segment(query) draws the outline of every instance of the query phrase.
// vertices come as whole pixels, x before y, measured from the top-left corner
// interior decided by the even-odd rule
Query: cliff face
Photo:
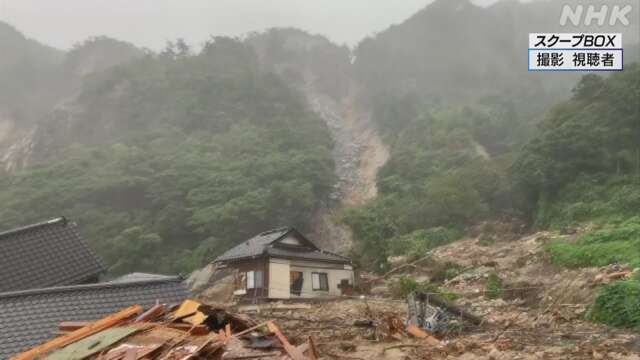
[[[11,173],[29,165],[39,158],[45,158],[44,154],[38,154],[39,149],[46,153],[40,142],[48,142],[51,128],[46,126],[51,121],[72,117],[72,108],[76,98],[81,92],[83,79],[144,55],[143,51],[127,43],[103,37],[89,39],[67,52],[57,50],[27,38],[10,25],[0,22],[0,46],[3,54],[0,58],[0,123],[0,173]],[[54,126],[59,127],[60,121]]]
[[[388,149],[379,136],[376,128],[373,123],[364,94],[353,77],[353,68],[350,49],[332,43],[322,36],[309,34],[296,29],[274,29],[262,34],[254,35],[247,40],[255,50],[263,70],[277,73],[282,77],[306,99],[309,109],[316,113],[326,124],[332,136],[334,143],[332,154],[334,162],[337,181],[329,198],[313,217],[313,239],[324,247],[338,251],[350,249],[352,243],[352,235],[348,227],[337,222],[336,215],[345,207],[361,205],[377,195],[376,179],[377,171],[388,159]]]

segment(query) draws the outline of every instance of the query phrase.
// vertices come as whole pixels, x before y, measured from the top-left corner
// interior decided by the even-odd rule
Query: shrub
[[[595,301],[588,315],[591,320],[600,322],[616,327],[640,329],[640,281],[637,277],[634,279],[619,281],[607,285],[601,288]]]
[[[393,285],[392,292],[395,297],[405,298],[411,293],[416,291],[420,291],[435,294],[443,299],[450,301],[455,301],[458,297],[456,294],[444,291],[438,287],[434,285],[430,284],[419,283],[413,278],[409,276],[403,276]]]
[[[632,242],[626,241],[614,241],[606,243],[592,244],[570,244],[557,240],[550,242],[547,246],[547,250],[553,263],[570,268],[575,268],[599,266],[604,266],[615,263],[637,263],[640,259],[640,247],[637,241]]]
[[[390,255],[408,255],[410,259],[418,259],[426,256],[428,252],[434,248],[447,244],[454,241],[460,237],[460,231],[454,228],[438,227],[418,230],[409,234],[392,238],[387,241]]]
[[[603,229],[581,236],[575,244],[570,244],[558,239],[550,242],[547,246],[547,250],[553,263],[567,267],[573,268],[595,266],[603,266],[615,263],[619,263],[640,264],[640,221],[637,217],[633,217],[614,228]]]
[[[411,293],[419,289],[420,285],[414,278],[407,276],[402,276],[395,285],[392,292],[396,297],[400,297],[404,298]]]
[[[496,238],[492,235],[486,234],[482,234],[478,242],[479,245],[484,246],[489,246],[495,244],[496,240]]]
[[[486,286],[485,291],[486,296],[491,299],[495,299],[501,297],[503,292],[503,284],[502,280],[497,273],[494,272],[489,275]]]
[[[437,264],[432,271],[431,277],[431,281],[436,283],[440,283],[452,278],[458,275],[463,271],[463,267],[457,263],[451,262],[444,262],[446,263]]]

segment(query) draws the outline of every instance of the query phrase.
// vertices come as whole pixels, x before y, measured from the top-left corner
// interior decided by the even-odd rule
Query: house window
[[[303,273],[298,271],[291,271],[290,274],[290,293],[297,296],[300,296],[302,292],[303,284],[304,280]]]
[[[312,273],[312,289],[314,290],[323,291],[327,291],[329,290],[328,281],[328,277],[327,273]]]
[[[259,288],[263,288],[263,271],[257,270],[259,271],[250,271],[245,274],[247,274],[246,279],[246,288],[249,289]]]
[[[235,283],[236,289],[242,289],[242,290],[246,289],[247,279],[246,280],[247,275],[246,272],[241,272],[237,278],[236,279],[236,285]]]

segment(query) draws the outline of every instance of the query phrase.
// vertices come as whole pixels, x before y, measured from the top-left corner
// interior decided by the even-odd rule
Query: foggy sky
[[[401,22],[428,4],[433,0],[0,0],[0,20],[10,23],[28,37],[61,49],[66,49],[90,36],[104,35],[131,42],[136,45],[157,50],[163,47],[167,41],[181,37],[195,45],[201,44],[212,35],[240,36],[252,31],[261,31],[271,27],[291,26],[323,35],[340,44],[354,45],[364,37],[383,30],[393,24]],[[477,3],[486,3],[494,0],[476,0]]]

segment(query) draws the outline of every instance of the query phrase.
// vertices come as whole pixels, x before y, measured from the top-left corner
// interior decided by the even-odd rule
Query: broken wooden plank
[[[267,321],[259,324],[240,332],[233,334],[234,337],[238,337],[246,334],[256,330],[262,327],[267,326],[268,326],[269,321]]]
[[[137,323],[144,322],[148,322],[152,321],[156,319],[165,313],[165,309],[164,305],[160,304],[156,304],[145,312],[139,316],[133,321]]]
[[[142,307],[135,305],[108,316],[91,324],[65,335],[61,336],[25,352],[12,357],[11,360],[32,360],[49,352],[85,338],[106,329],[117,325],[127,319],[142,312]]]
[[[274,304],[250,305],[239,306],[238,311],[241,312],[257,312],[265,310],[280,310],[284,311],[289,310],[300,310],[311,309],[312,305],[307,303],[293,304],[281,304],[278,303]]]
[[[441,342],[439,340],[413,324],[409,324],[406,329],[407,333],[408,333],[413,336],[424,340],[430,345],[437,345]]]
[[[611,280],[615,280],[623,278],[627,278],[631,276],[633,272],[631,271],[622,271],[620,272],[615,272],[607,275],[608,279]]]
[[[58,326],[59,331],[64,332],[71,332],[86,326],[90,324],[90,322],[86,321],[62,321]]]
[[[222,358],[225,360],[231,360],[252,359],[258,358],[263,359],[261,358],[276,357],[282,354],[279,352],[270,352],[268,353],[253,354],[245,355],[232,356],[234,355],[227,357]]]
[[[116,343],[141,330],[135,327],[113,327],[104,330],[80,340],[67,345],[63,348],[46,355],[46,359],[57,360],[81,360],[102,351],[106,350]]]
[[[308,338],[309,350],[309,358],[312,360],[317,360],[320,356],[316,345],[313,336],[309,336]]]
[[[166,325],[167,327],[188,332],[189,334],[198,336],[203,335],[209,334],[210,332],[209,328],[207,326],[203,325],[199,325],[195,326],[190,324],[180,323],[171,323]]]
[[[209,334],[210,332],[209,328],[205,325],[200,325],[196,326],[186,323],[172,323],[164,324],[156,322],[151,322],[143,324],[149,327],[160,326],[165,326],[170,328],[188,332],[193,335],[200,336]],[[61,322],[59,325],[59,331],[65,334],[76,330],[86,326],[90,324],[90,322],[82,321],[70,321],[66,322]]]
[[[175,320],[180,319],[193,325],[200,325],[207,319],[207,315],[199,311],[199,309],[202,304],[193,300],[185,300],[175,312],[174,315]]]
[[[270,332],[274,333],[283,346],[288,355],[294,360],[304,360],[305,358],[303,354],[295,347],[291,345],[286,337],[282,333],[278,327],[271,321],[267,321],[267,326]]]

